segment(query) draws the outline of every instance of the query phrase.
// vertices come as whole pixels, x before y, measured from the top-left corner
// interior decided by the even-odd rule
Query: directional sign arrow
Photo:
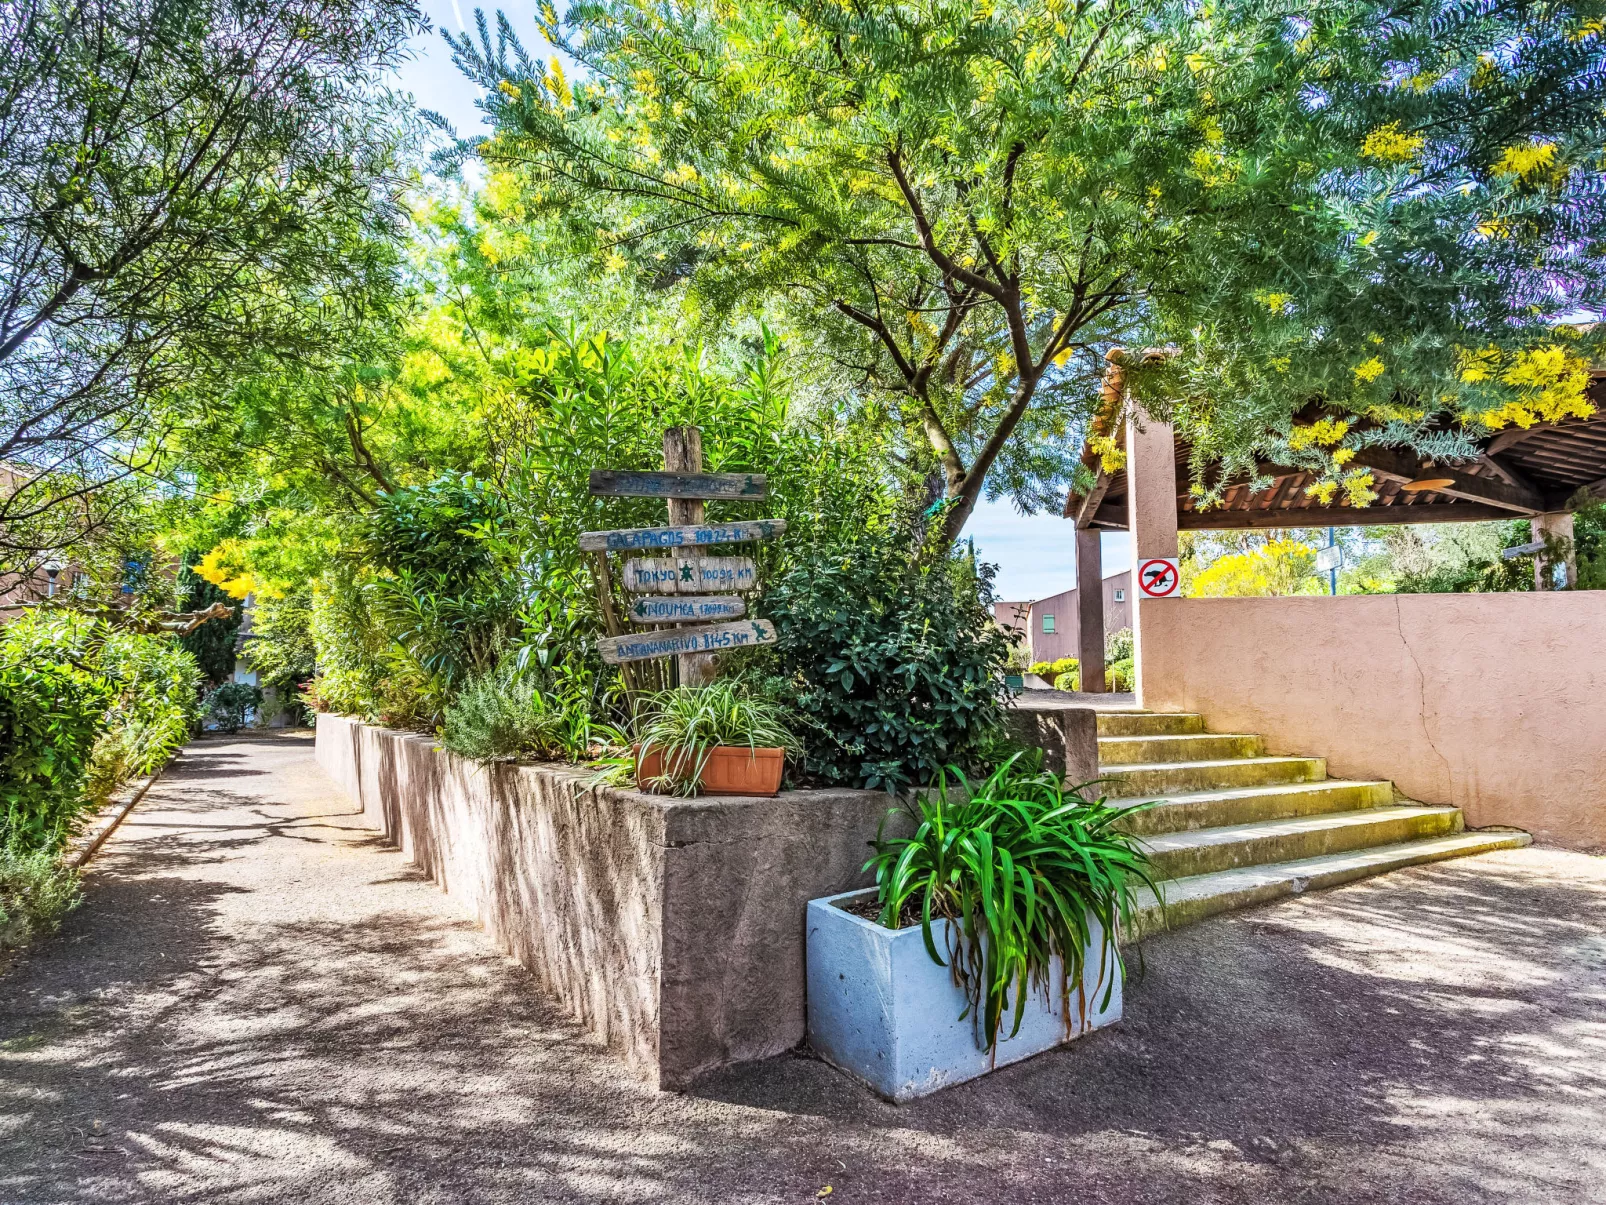
[[[746,620],[712,626],[604,638],[598,641],[598,648],[605,662],[610,664],[690,653],[705,653],[774,643],[777,637],[773,626],[768,620]]]
[[[699,548],[728,543],[765,540],[782,534],[786,529],[786,522],[778,518],[722,524],[628,529],[582,533],[579,538],[580,549],[588,551],[626,551],[660,549]]]
[[[735,619],[745,614],[745,602],[738,596],[680,595],[676,596],[651,596],[636,599],[630,608],[630,617],[634,622],[648,624],[673,624]]]
[[[626,496],[686,499],[763,499],[767,493],[767,482],[764,474],[649,472],[593,470],[590,475],[590,493],[600,496]]]

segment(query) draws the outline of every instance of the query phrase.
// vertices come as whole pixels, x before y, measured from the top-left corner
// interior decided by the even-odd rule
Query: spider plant
[[[648,696],[643,702],[639,732],[640,755],[644,759],[656,752],[661,755],[665,773],[651,780],[653,786],[687,795],[695,794],[712,749],[719,746],[778,747],[796,751],[799,743],[787,724],[787,708],[773,700],[750,692],[735,681],[720,680],[703,687],[682,686]]]
[[[1022,770],[1017,753],[977,785],[951,766],[933,789],[906,805],[916,826],[912,836],[887,840],[878,832],[874,855],[865,868],[875,867],[881,925],[897,929],[901,918],[918,914],[927,951],[936,963],[947,966],[968,1000],[960,1019],[971,1017],[982,1049],[992,1050],[1011,1009],[1015,1015],[1008,1037],[1019,1031],[1029,990],[1048,996],[1051,957],[1063,959],[1062,1014],[1071,1025],[1070,995],[1074,989],[1085,1021],[1090,917],[1102,928],[1103,938],[1094,984],[1104,981],[1110,958],[1122,966],[1116,939],[1121,924],[1130,923],[1133,891],[1140,883],[1154,888],[1147,856],[1136,838],[1117,829],[1121,820],[1145,805],[1111,806],[1103,797],[1089,803],[1074,789],[1068,791],[1054,773]],[[932,928],[934,919],[948,919],[946,949],[939,951]],[[1107,1007],[1117,979],[1112,973],[1099,1008]],[[950,773],[959,789],[950,791]]]

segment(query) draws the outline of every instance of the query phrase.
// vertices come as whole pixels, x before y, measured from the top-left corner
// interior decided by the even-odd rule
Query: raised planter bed
[[[1001,1039],[991,1053],[983,1049],[970,1018],[959,1019],[968,1002],[948,970],[931,959],[918,926],[892,931],[841,906],[875,899],[873,888],[812,900],[808,903],[806,948],[809,1044],[822,1058],[891,1101],[902,1103],[1024,1059],[1121,1019],[1122,993],[1119,964],[1094,921],[1087,956],[1086,986],[1070,992],[1069,1015],[1062,1006],[1063,968],[1057,958],[1052,963],[1048,995],[1032,992],[1019,1033]],[[933,935],[939,950],[945,949],[948,921],[933,924]],[[1108,1006],[1099,1007],[1113,983]]]
[[[883,793],[840,789],[782,792],[774,798],[679,798],[588,786],[589,772],[572,767],[480,765],[439,749],[426,737],[374,727],[335,715],[318,716],[317,761],[359,807],[364,818],[481,922],[495,943],[529,969],[540,987],[620,1056],[639,1077],[658,1088],[680,1089],[720,1066],[779,1054],[801,1043],[805,1035],[804,918],[807,900],[864,885],[867,847],[894,801]]]

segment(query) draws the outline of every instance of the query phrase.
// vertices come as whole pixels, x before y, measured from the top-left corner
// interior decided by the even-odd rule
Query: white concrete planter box
[[[872,888],[809,901],[806,916],[807,1032],[811,1046],[825,1060],[894,1102],[905,1102],[1024,1059],[1121,1019],[1122,985],[1113,948],[1099,958],[1104,933],[1090,916],[1091,938],[1086,957],[1088,979],[1104,971],[1099,985],[1070,993],[1071,1016],[1068,1024],[1060,1003],[1063,968],[1055,958],[1047,1002],[1039,992],[1031,993],[1019,1033],[1000,1041],[992,1055],[979,1048],[970,1017],[959,1021],[967,1001],[946,967],[932,962],[918,926],[894,931],[847,912],[837,905],[875,896]],[[938,950],[945,950],[947,921],[932,925]],[[1107,1009],[1098,1007],[1112,981],[1114,985]]]

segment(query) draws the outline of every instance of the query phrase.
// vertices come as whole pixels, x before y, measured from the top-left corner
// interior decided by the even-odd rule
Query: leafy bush
[[[750,692],[736,681],[719,679],[705,687],[681,687],[654,694],[644,701],[639,737],[640,755],[645,758],[656,752],[662,756],[665,774],[644,786],[667,787],[686,795],[695,794],[713,747],[735,746],[796,749],[800,747],[787,722],[787,708],[775,701]]]
[[[1054,677],[1053,682],[1054,688],[1061,691],[1074,692],[1080,690],[1080,672],[1078,668],[1061,673]]]
[[[552,760],[579,760],[586,756],[592,743],[591,701],[583,680],[573,679],[560,687],[549,684],[545,690],[534,672],[520,672],[516,660],[509,657],[492,672],[472,679],[446,708],[441,740],[443,747],[475,760],[529,757]]]
[[[1044,661],[1036,662],[1030,668],[1030,672],[1049,681],[1053,681],[1062,675],[1069,673],[1077,668],[1080,662],[1074,657],[1063,657],[1052,662]]]
[[[67,914],[81,902],[78,873],[63,864],[53,851],[41,849],[26,853],[0,845],[0,952],[21,947],[34,938],[54,932]]]
[[[1130,922],[1133,890],[1141,883],[1153,887],[1146,856],[1136,838],[1117,830],[1122,819],[1147,804],[1115,808],[1102,799],[1089,803],[1051,772],[1025,770],[1023,761],[1013,757],[974,787],[955,769],[960,790],[951,799],[947,779],[906,808],[916,828],[911,837],[876,841],[874,857],[865,866],[875,868],[881,924],[893,929],[918,920],[930,958],[951,969],[955,983],[964,990],[979,1044],[990,1050],[999,1039],[1011,1007],[1015,1016],[1008,1037],[1019,1031],[1028,991],[1049,992],[1050,959],[1058,955],[1066,967],[1060,1005],[1069,1019],[1071,993],[1081,994],[1088,971],[1095,985],[1104,979],[1111,960],[1120,967],[1119,926]],[[1104,931],[1098,966],[1091,969],[1084,960],[1091,933],[1090,916]],[[934,941],[932,920],[951,920],[944,951]],[[1116,978],[1111,974],[1101,1008],[1106,1006]]]
[[[100,651],[99,668],[114,682],[119,694],[107,718],[108,731],[102,741],[115,741],[131,775],[148,775],[159,769],[189,740],[198,712],[198,690],[202,676],[194,657],[174,638],[116,630],[107,637]]]
[[[231,681],[221,684],[206,696],[204,717],[220,731],[232,734],[244,726],[251,710],[260,707],[263,701],[263,693],[259,687],[251,684]]]
[[[990,576],[977,574],[967,557],[921,549],[904,524],[834,547],[819,548],[769,588],[764,604],[777,629],[776,657],[783,680],[775,686],[803,718],[807,774],[815,781],[894,791],[930,781],[950,762],[971,769],[1001,724],[1007,688],[1002,673],[1008,654],[1008,637],[990,620]]]
[[[0,628],[0,809],[0,850],[19,852],[56,849],[66,837],[72,821],[85,806],[84,789],[92,752],[117,692],[109,679],[84,664],[93,654],[91,626],[67,615],[28,615]]]
[[[1108,634],[1105,643],[1105,656],[1107,665],[1122,661],[1131,661],[1135,654],[1135,636],[1132,628],[1127,627]]]

